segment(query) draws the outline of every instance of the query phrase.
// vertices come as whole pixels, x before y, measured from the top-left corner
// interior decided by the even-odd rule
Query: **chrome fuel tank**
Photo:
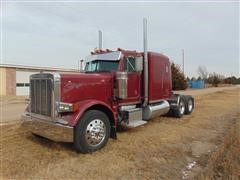
[[[128,76],[127,72],[118,72],[116,73],[117,87],[117,97],[121,99],[126,99],[128,96]]]
[[[170,108],[170,107],[169,103],[165,100],[162,101],[158,103],[150,104],[145,107],[143,111],[143,118],[144,120],[148,120],[159,116],[162,115],[167,114]]]

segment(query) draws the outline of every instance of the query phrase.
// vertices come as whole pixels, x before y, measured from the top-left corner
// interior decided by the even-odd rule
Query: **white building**
[[[28,66],[18,65],[4,64],[0,64],[0,95],[6,96],[7,95],[29,95],[29,79],[30,75],[44,71],[51,72],[75,72],[79,70],[75,69],[68,69],[58,68],[40,67]]]

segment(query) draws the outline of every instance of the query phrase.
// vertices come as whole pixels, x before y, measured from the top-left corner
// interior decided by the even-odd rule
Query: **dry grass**
[[[236,122],[224,138],[222,144],[218,147],[217,151],[210,156],[206,170],[198,175],[199,179],[228,179],[239,180],[240,178],[240,122],[238,118]]]

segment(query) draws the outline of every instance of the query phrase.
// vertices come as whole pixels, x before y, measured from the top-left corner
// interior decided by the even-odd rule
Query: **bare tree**
[[[208,73],[206,66],[199,66],[197,71],[199,76],[204,80],[206,80],[207,79],[209,74]]]

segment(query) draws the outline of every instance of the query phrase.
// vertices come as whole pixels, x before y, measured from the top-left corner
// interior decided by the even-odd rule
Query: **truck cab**
[[[150,119],[162,115],[171,114],[177,117],[181,117],[185,114],[190,114],[194,107],[194,99],[190,96],[184,96],[173,94],[172,90],[171,69],[169,58],[159,53],[151,52],[146,53],[119,49],[115,51],[105,50],[107,51],[99,50],[86,57],[84,61],[85,67],[83,72],[67,73],[43,73],[35,74],[30,77],[30,102],[28,107],[23,115],[23,126],[33,133],[58,142],[73,142],[76,149],[81,152],[86,153],[95,151],[105,146],[110,136],[116,139],[118,126],[136,127],[148,123]]]

